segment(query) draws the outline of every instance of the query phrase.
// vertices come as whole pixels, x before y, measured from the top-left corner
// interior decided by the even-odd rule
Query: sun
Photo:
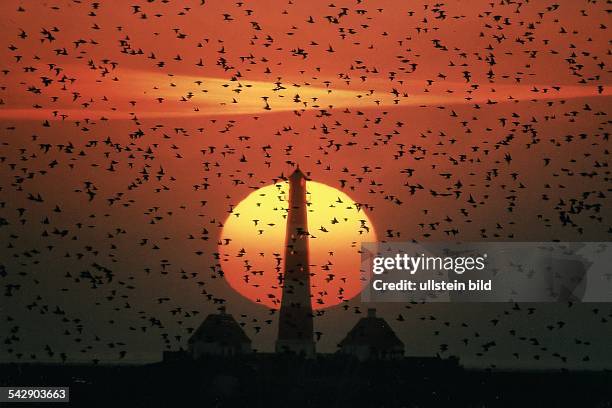
[[[278,279],[282,275],[289,185],[287,181],[263,187],[251,193],[235,207],[224,224],[219,247],[220,261],[226,280],[233,289],[251,301],[275,309],[280,308],[282,290]],[[360,242],[376,242],[376,235],[371,222],[361,206],[343,192],[328,185],[312,181],[307,181],[308,220],[312,303],[314,310],[330,307],[357,296],[361,291],[360,272]]]

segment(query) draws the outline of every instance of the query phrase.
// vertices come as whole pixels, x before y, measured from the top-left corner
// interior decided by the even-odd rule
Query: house
[[[231,314],[227,314],[223,306],[218,314],[209,314],[188,341],[188,351],[193,359],[197,359],[204,355],[214,355],[231,356],[241,354],[252,353],[251,341],[238,323]]]
[[[376,316],[376,309],[368,309],[367,316],[359,320],[357,324],[353,327],[339,345],[339,353],[356,356],[360,361],[374,359],[398,359],[403,358],[405,348],[403,343],[397,336],[385,319]]]

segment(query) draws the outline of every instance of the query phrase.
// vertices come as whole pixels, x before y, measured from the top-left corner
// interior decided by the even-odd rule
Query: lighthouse
[[[309,261],[309,235],[307,223],[306,177],[298,167],[289,178],[289,196],[284,254],[284,268],[282,282],[282,297],[279,320],[278,335],[275,347],[277,353],[289,353],[301,355],[305,357],[313,357],[315,353],[315,346],[313,336],[313,314],[311,300]]]

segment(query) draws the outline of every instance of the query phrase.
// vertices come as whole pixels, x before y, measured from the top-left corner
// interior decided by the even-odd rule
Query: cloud
[[[359,84],[320,79],[318,84],[281,81],[264,81],[233,77],[229,79],[186,75],[172,75],[140,70],[119,69],[110,76],[100,79],[93,70],[76,67],[73,71],[76,81],[68,87],[64,84],[41,88],[46,102],[39,102],[40,95],[21,94],[8,99],[0,112],[0,118],[64,119],[103,118],[111,119],[187,117],[225,115],[258,115],[277,112],[309,110],[398,108],[420,106],[443,106],[461,104],[480,104],[519,101],[563,99],[602,96],[610,96],[610,90],[588,86],[567,86],[508,84],[480,84],[439,81],[429,84],[421,80],[398,81],[384,81],[380,79]],[[48,95],[65,93],[56,103],[48,102]]]

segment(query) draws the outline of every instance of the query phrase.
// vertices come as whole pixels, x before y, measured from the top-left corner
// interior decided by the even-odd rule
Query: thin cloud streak
[[[463,83],[440,81],[425,88],[424,81],[413,80],[384,83],[377,81],[366,83],[367,89],[355,89],[353,85],[338,87],[331,81],[321,81],[323,86],[307,83],[260,81],[252,81],[235,78],[229,80],[221,78],[163,74],[124,69],[117,70],[115,80],[101,80],[84,72],[80,74],[79,81],[75,88],[90,102],[83,105],[80,101],[65,102],[49,107],[40,104],[35,108],[31,108],[22,103],[12,107],[9,101],[0,111],[0,118],[61,120],[107,119],[159,118],[228,115],[259,115],[280,112],[310,110],[399,108],[403,107],[498,103],[517,101],[557,100],[612,95],[608,88],[600,89],[590,86],[566,86],[509,84],[503,85]]]

